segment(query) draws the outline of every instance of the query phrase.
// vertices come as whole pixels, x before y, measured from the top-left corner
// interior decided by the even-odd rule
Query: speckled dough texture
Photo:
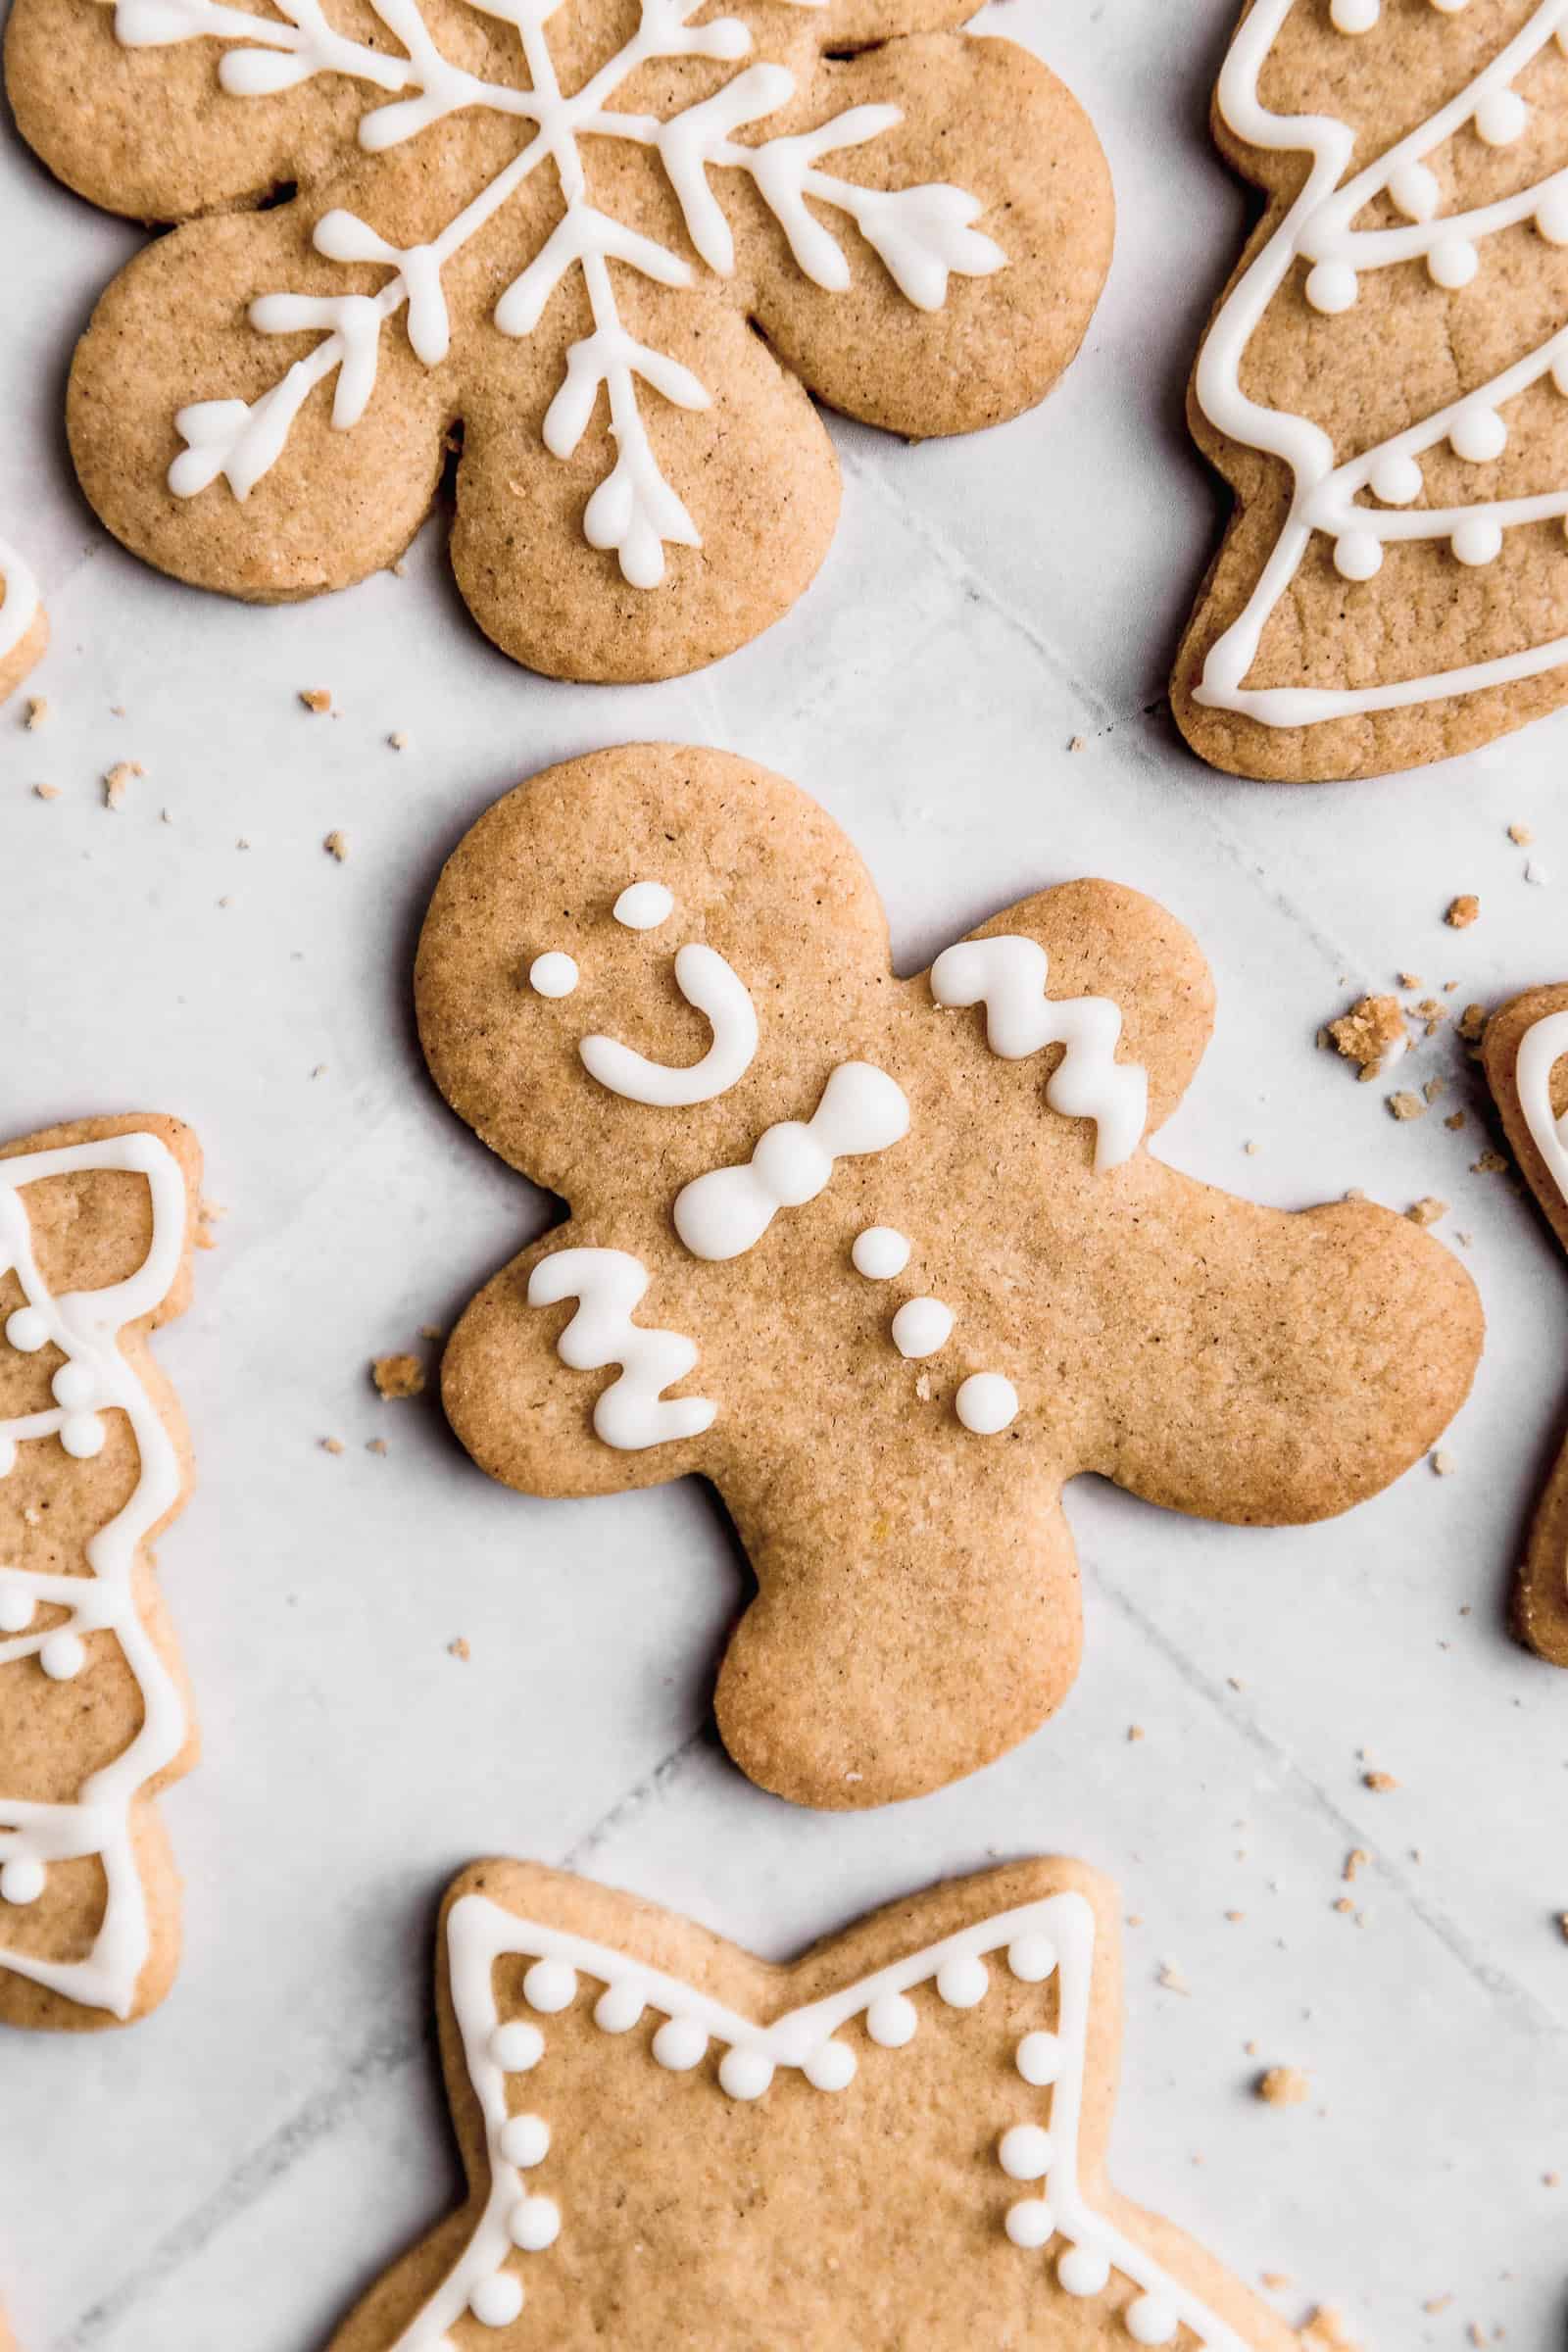
[[[1568,320],[1568,221],[1537,226],[1533,193],[1568,162],[1568,60],[1551,31],[1558,13],[1537,0],[1475,0],[1457,9],[1423,0],[1385,0],[1366,32],[1336,30],[1327,0],[1257,0],[1243,13],[1238,43],[1265,18],[1282,20],[1256,83],[1259,102],[1276,117],[1334,117],[1354,132],[1341,185],[1373,171],[1348,224],[1357,233],[1409,230],[1412,218],[1382,184],[1400,160],[1417,171],[1415,202],[1435,208],[1425,230],[1475,262],[1465,283],[1440,283],[1423,256],[1382,262],[1375,244],[1355,247],[1356,288],[1348,308],[1324,311],[1306,299],[1311,253],[1292,259],[1244,348],[1238,389],[1260,408],[1254,447],[1204,411],[1201,357],[1188,401],[1192,433],[1234,496],[1235,507],[1175,661],[1171,701],[1182,731],[1202,760],[1239,775],[1286,781],[1356,778],[1408,767],[1470,750],[1558,707],[1568,695],[1568,564],[1562,517],[1568,481],[1568,405],[1550,373],[1555,339]],[[1273,444],[1280,415],[1306,416],[1327,438],[1336,469],[1415,431],[1421,486],[1396,500],[1351,485],[1349,525],[1441,510],[1449,520],[1435,536],[1387,540],[1373,577],[1345,576],[1335,564],[1336,534],[1308,513],[1312,492]],[[1539,673],[1373,710],[1335,708],[1309,723],[1263,724],[1255,713],[1198,700],[1206,662],[1254,599],[1263,620],[1243,686],[1355,696],[1546,648]],[[1307,184],[1308,155],[1257,144],[1225,119],[1217,96],[1213,132],[1226,161],[1264,191],[1265,208],[1210,326],[1205,358],[1214,360],[1228,303],[1278,233],[1295,244],[1286,218]],[[1480,458],[1457,455],[1441,420],[1459,402],[1501,418],[1507,442]],[[1535,499],[1544,514],[1500,513],[1500,549],[1489,559],[1460,561],[1449,536],[1455,526],[1490,522],[1497,503]],[[1466,95],[1517,37],[1532,53],[1497,84],[1485,137]],[[1523,216],[1490,226],[1476,212],[1519,196]],[[1433,144],[1424,125],[1456,103],[1459,117]],[[1528,362],[1529,382],[1497,394],[1501,374]],[[1298,563],[1288,553],[1298,521],[1305,534]]]
[[[24,1906],[0,1899],[0,2024],[79,2031],[112,2026],[147,2014],[171,1988],[179,1949],[179,1881],[155,1798],[194,1764],[199,1749],[188,1687],[156,1579],[154,1554],[145,1540],[135,1550],[132,1579],[136,1617],[184,1703],[185,1734],[176,1753],[138,1788],[129,1814],[131,1850],[146,1908],[148,1943],[124,2019],[15,1973],[9,1954],[73,1964],[88,1957],[106,1918],[107,1878],[96,1850],[49,1864],[41,1895]],[[144,1722],[141,1690],[112,1629],[85,1632],[86,1663],[71,1680],[52,1680],[32,1653],[0,1664],[0,1828],[6,1824],[6,1798],[64,1805],[79,1800],[84,1783],[129,1749]],[[137,1444],[127,1413],[106,1406],[107,1443],[91,1459],[72,1458],[56,1434],[23,1439],[14,1465],[0,1481],[0,1562],[16,1570],[93,1583],[86,1549],[128,1501],[141,1475]],[[53,1297],[101,1292],[134,1277],[148,1255],[153,1233],[150,1189],[145,1177],[126,1169],[45,1176],[22,1188],[38,1267]],[[152,1135],[169,1148],[184,1180],[187,1214],[177,1271],[160,1305],[120,1330],[119,1351],[151,1401],[176,1451],[180,1483],[178,1500],[148,1533],[155,1539],[182,1507],[193,1476],[189,1440],[174,1396],[152,1355],[149,1335],[187,1306],[201,1159],[192,1132],[174,1119],[152,1114],[74,1121],[5,1146],[0,1159],[128,1135]],[[67,1359],[52,1342],[26,1353],[4,1338],[5,1321],[25,1302],[23,1286],[0,1245],[0,1423],[50,1409],[53,1378]],[[33,1635],[69,1622],[65,1605],[42,1600],[25,1631]]]
[[[1520,1041],[1539,1020],[1568,1010],[1568,982],[1530,990],[1501,1007],[1489,1022],[1484,1041],[1484,1065],[1512,1150],[1542,1210],[1563,1247],[1568,1250],[1568,1204],[1529,1131],[1519,1096],[1516,1068]],[[1568,1667],[1568,1449],[1564,1447],[1537,1508],[1515,1592],[1514,1621],[1521,1638],[1540,1654],[1557,1665]],[[1568,1055],[1553,1063],[1549,1084],[1552,1114],[1559,1120],[1568,1109]]]
[[[1092,126],[1062,83],[1015,44],[961,33],[973,0],[698,2],[694,20],[734,22],[745,55],[653,57],[609,92],[609,106],[654,126],[726,92],[737,76],[786,68],[733,130],[743,146],[813,130],[852,109],[887,109],[816,168],[861,188],[960,187],[976,200],[974,229],[1005,251],[997,274],[951,276],[942,308],[916,309],[844,212],[809,197],[801,237],[830,233],[846,257],[844,291],[810,282],[745,171],[714,164],[706,184],[734,236],[728,279],[697,256],[660,155],[645,141],[584,133],[573,144],[596,220],[662,247],[667,285],[619,257],[596,260],[623,334],[698,378],[712,404],[696,410],[628,375],[614,428],[603,387],[572,454],[553,456],[542,438],[548,410],[607,307],[570,261],[531,331],[511,337],[495,325],[497,303],[564,222],[564,166],[547,154],[442,266],[451,349],[436,365],[416,358],[405,309],[380,330],[374,388],[358,423],[333,429],[344,370],[311,389],[274,463],[241,503],[222,473],[192,497],[173,496],[166,480],[183,446],[174,418],[192,403],[256,402],[323,342],[327,322],[264,334],[247,315],[256,296],[372,297],[397,280],[390,263],[323,259],[312,236],[325,214],[345,209],[400,253],[439,238],[530,143],[530,119],[468,103],[374,154],[356,141],[366,117],[389,112],[388,85],[329,71],[269,95],[231,95],[219,82],[223,57],[291,59],[209,36],[149,48],[121,46],[108,0],[16,0],[6,46],[7,82],[20,128],[64,182],[115,213],[184,225],[148,247],[109,287],[77,351],[69,397],[70,443],[86,495],[121,541],[174,576],[258,602],[300,598],[346,585],[396,560],[424,516],[459,439],[452,558],[465,599],[491,639],[529,667],[574,680],[651,680],[694,669],[739,647],[789,610],[827,554],[840,500],[837,462],[814,399],[909,438],[969,431],[1014,416],[1042,399],[1078,348],[1108,268],[1114,219],[1108,172]],[[396,76],[411,17],[447,60],[527,108],[526,37],[570,97],[648,21],[672,22],[671,44],[690,40],[678,1],[584,0],[484,13],[466,0],[326,1],[326,19]],[[587,544],[584,511],[638,431],[702,545],[666,538],[662,585],[629,587],[612,546]],[[122,0],[141,24],[149,0]]]
[[[487,2328],[466,2314],[446,2331],[457,2352],[576,2351],[612,2344],[626,2352],[1128,2352],[1132,2283],[1117,2273],[1093,2296],[1064,2292],[1055,2276],[1064,2240],[1027,2250],[1008,2241],[1004,2216],[1032,2186],[1007,2178],[997,2156],[1002,2134],[1018,2122],[1060,2127],[1054,2090],[1028,2086],[1014,2060],[1022,2036],[1056,2027],[1060,1982],[1018,1982],[1000,1949],[990,1956],[986,1993],[970,2008],[949,2006],[929,1981],[910,1989],[917,2029],[905,2047],[879,2046],[856,2016],[835,2036],[857,2059],[855,2078],[842,2091],[816,2090],[794,2066],[781,2066],[760,2097],[734,2099],[718,2083],[718,2045],[688,2071],[670,2072],[651,2054],[660,2016],[653,2008],[629,2032],[604,2032],[592,2019],[604,1981],[582,1973],[569,2007],[541,2016],[527,2002],[527,1950],[496,1960],[491,1979],[500,2019],[538,2025],[545,2050],[534,2070],[508,2079],[509,2105],[549,2125],[550,2149],[526,2184],[558,2205],[562,2229],[551,2247],[507,2258],[527,2298],[513,2324]],[[453,2013],[446,1942],[454,1905],[477,1894],[525,1923],[565,1930],[686,1984],[762,2027],[978,1923],[1051,1897],[1073,1896],[1092,1913],[1094,1929],[1079,2151],[1081,2188],[1096,2210],[1204,2303],[1250,2352],[1290,2352],[1297,2339],[1238,2280],[1170,2224],[1118,2196],[1104,2178],[1121,2027],[1116,1889],[1075,1861],[1027,1861],[938,1887],[867,1917],[788,1967],[774,1966],[641,1900],[529,1864],[489,1860],[463,1874],[443,1906],[437,1984],[442,2053],[469,2199],[376,2284],[334,2339],[332,2352],[392,2352],[460,2260],[481,2216],[491,2180],[485,2130]]]
[[[454,1429],[485,1471],[531,1494],[587,1496],[701,1472],[717,1486],[760,1583],[717,1680],[718,1726],[735,1761],[764,1787],[813,1806],[858,1807],[921,1793],[978,1768],[1038,1728],[1072,1684],[1081,1645],[1078,1576],[1060,1494],[1066,1479],[1093,1470],[1168,1508],[1252,1525],[1307,1521],[1341,1511],[1397,1477],[1438,1435],[1468,1391],[1483,1326],[1474,1287],[1446,1250],[1402,1218],[1356,1200],[1287,1215],[1199,1185],[1142,1151],[1097,1176],[1095,1128],[1043,1102],[1057,1050],[1011,1061],[989,1051],[982,1010],[938,1010],[927,976],[894,977],[882,906],[852,846],[822,809],[790,783],[734,756],[673,745],[612,749],[543,772],[484,814],[447,863],[425,923],[415,980],[421,1038],[436,1083],[499,1154],[569,1202],[572,1212],[481,1291],[448,1344],[442,1389]],[[1211,979],[1194,941],[1162,907],[1107,881],[1078,881],[1026,900],[982,926],[1046,948],[1051,1000],[1103,995],[1124,1017],[1116,1058],[1148,1069],[1151,1135],[1180,1101],[1211,1029]],[[591,1416],[610,1376],[566,1369],[556,1348],[572,1307],[527,1304],[532,1269],[570,1245],[630,1251],[652,1276],[638,1323],[690,1336],[699,1361],[669,1392],[716,1402],[706,1434],[624,1452],[597,1437]],[[834,1067],[854,1057],[878,1065],[907,1096],[910,1132],[889,1150],[837,1161],[826,1188],[723,1263],[692,1256],[671,1226],[675,1195],[702,1172],[745,1162],[767,1126],[811,1118]],[[710,1032],[674,984],[673,952],[685,941],[718,950],[748,989],[760,1032],[755,1059],[727,1094],[683,1110],[635,1104],[587,1075],[578,1040],[602,1032],[669,1064],[695,1061]],[[984,1369],[1015,1383],[1020,1411],[999,1436],[977,1436],[956,1417],[957,1384]],[[956,1317],[950,1342],[922,1361],[905,1361],[889,1336],[894,1310],[918,1295],[942,1299]],[[907,1269],[889,1282],[857,1273],[850,1248],[869,1226],[891,1226],[913,1243]],[[611,912],[626,885],[663,882],[675,908],[656,931],[629,931]],[[578,988],[555,1000],[529,987],[532,959],[553,950],[576,960]]]

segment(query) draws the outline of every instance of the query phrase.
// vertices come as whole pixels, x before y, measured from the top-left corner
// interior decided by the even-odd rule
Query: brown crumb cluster
[[[425,1370],[419,1358],[411,1353],[393,1353],[373,1360],[370,1369],[375,1388],[383,1399],[398,1400],[416,1397],[421,1394],[425,1386]]]
[[[348,856],[348,844],[345,836],[339,829],[334,829],[324,837],[322,845],[324,851],[339,862],[345,861]]]
[[[1282,2065],[1269,2068],[1258,2078],[1254,2086],[1255,2094],[1260,2101],[1271,2106],[1297,2105],[1306,2102],[1310,2092],[1309,2080],[1304,2071],[1294,2066]]]
[[[142,778],[146,772],[139,761],[119,761],[103,777],[104,806],[113,810],[119,810],[123,805],[126,793],[131,782]]]
[[[1363,1777],[1364,1785],[1370,1791],[1382,1793],[1396,1790],[1399,1786],[1397,1779],[1386,1771],[1378,1769],[1367,1771]]]
[[[1460,929],[1470,927],[1478,920],[1481,910],[1479,897],[1469,892],[1457,896],[1450,902],[1446,911],[1444,919],[1451,928]]]
[[[1421,1227],[1426,1228],[1436,1224],[1447,1213],[1448,1203],[1433,1196],[1426,1196],[1411,1204],[1405,1213],[1410,1221]]]
[[[1480,1043],[1489,1016],[1485,1006],[1475,1002],[1466,1005],[1456,1025],[1458,1036],[1467,1044]]]
[[[1388,1097],[1388,1105],[1393,1118],[1401,1122],[1417,1119],[1425,1115],[1429,1104],[1422,1095],[1406,1088]]]
[[[1342,1055],[1357,1064],[1362,1082],[1372,1079],[1388,1061],[1403,1050],[1406,1042],[1405,1018],[1397,998],[1390,994],[1362,997],[1343,1016],[1327,1025],[1327,1032]]]
[[[332,709],[332,697],[330,691],[322,688],[301,690],[299,698],[305,709],[314,714],[327,714]]]

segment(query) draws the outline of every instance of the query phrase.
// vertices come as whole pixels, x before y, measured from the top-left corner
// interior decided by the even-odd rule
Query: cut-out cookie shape
[[[170,1118],[143,1116],[78,1122],[34,1136],[0,1152],[0,2023],[73,2029],[128,2021],[154,2007],[170,1986],[178,1953],[178,1880],[153,1798],[196,1760],[197,1740],[185,1680],[156,1586],[151,1543],[184,1503],[192,1476],[189,1446],[176,1403],[148,1348],[149,1333],[187,1304],[200,1156],[190,1131]]]
[[[1529,990],[1500,1008],[1489,1022],[1484,1039],[1484,1064],[1512,1151],[1542,1209],[1564,1248],[1568,1250],[1568,983]],[[1564,1446],[1538,1506],[1515,1594],[1515,1623],[1522,1638],[1545,1659],[1568,1668],[1568,1446]]]
[[[852,847],[822,810],[786,781],[714,751],[637,745],[549,769],[491,808],[449,860],[426,921],[416,973],[418,1018],[431,1071],[455,1107],[501,1155],[570,1202],[572,1214],[491,1282],[463,1316],[444,1359],[444,1398],[457,1433],[486,1471],[530,1494],[586,1496],[702,1472],[718,1486],[760,1582],[718,1678],[718,1727],[741,1768],[771,1789],[816,1805],[864,1806],[931,1788],[984,1764],[1039,1726],[1073,1681],[1081,1639],[1077,1572],[1060,1497],[1065,1480],[1092,1470],[1175,1509],[1251,1524],[1308,1520],[1342,1510],[1396,1478],[1435,1438],[1464,1396],[1482,1339],[1474,1288],[1443,1248],[1404,1220],[1357,1200],[1288,1215],[1197,1185],[1138,1148],[1179,1101],[1210,1031],[1210,977],[1194,942],[1161,907],[1108,882],[1077,882],[1021,903],[908,981],[892,975],[883,908]],[[649,929],[616,918],[622,893],[659,884],[670,912]],[[570,991],[543,995],[529,977],[544,956],[571,962]],[[731,976],[697,1004],[696,949]]]
[[[29,674],[47,648],[48,624],[35,577],[17,547],[0,537],[0,704],[4,703]]]
[[[1560,0],[1253,0],[1236,34],[1215,93],[1215,136],[1233,166],[1265,189],[1268,207],[1203,340],[1189,406],[1195,437],[1235,492],[1236,511],[1179,655],[1171,693],[1181,728],[1205,760],[1245,775],[1299,781],[1370,775],[1459,753],[1560,706],[1568,690],[1568,7]]]
[[[254,10],[212,0],[17,0],[7,45],[8,87],[23,131],[61,178],[114,212],[187,224],[150,248],[110,287],[76,355],[70,397],[71,445],[86,494],[118,538],[173,575],[260,602],[296,598],[360,579],[399,555],[430,506],[455,427],[462,431],[452,561],[474,616],[503,650],[539,670],[583,679],[655,679],[703,665],[745,642],[788,610],[826,554],[838,508],[837,462],[811,398],[908,437],[970,431],[1040,401],[1077,349],[1108,268],[1113,217],[1108,174],[1092,127],[1062,84],[1015,44],[962,34],[972,0],[284,0]],[[300,192],[269,211],[250,210],[282,182]]]
[[[646,1902],[529,1864],[487,1861],[460,1877],[443,1907],[438,1984],[442,2051],[470,2191],[467,2202],[380,2281],[336,2336],[331,2352],[563,2352],[607,2344],[648,2352],[697,2340],[713,2352],[809,2346],[816,2352],[974,2352],[974,2346],[1176,2346],[1193,2352],[1290,2352],[1297,2338],[1220,2265],[1168,2223],[1120,2198],[1104,2179],[1120,2027],[1115,1888],[1076,1862],[1025,1862],[938,1888],[870,1916],[790,1967],[775,1967]]]

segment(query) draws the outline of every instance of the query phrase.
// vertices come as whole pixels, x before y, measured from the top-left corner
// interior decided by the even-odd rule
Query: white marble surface
[[[1175,634],[1211,544],[1215,500],[1181,423],[1189,349],[1246,217],[1203,129],[1232,0],[1010,0],[995,24],[1037,44],[1094,111],[1113,162],[1122,222],[1112,280],[1079,364],[1043,411],[988,438],[915,451],[841,428],[847,500],[836,549],[814,591],[766,640],[703,677],[645,691],[565,690],[515,671],[469,625],[446,578],[439,518],[397,578],[294,611],[249,612],[160,580],[108,543],[74,494],[59,421],[72,339],[136,235],[55,188],[0,127],[0,516],[35,553],[55,621],[46,732],[0,719],[4,1130],[90,1110],[168,1106],[200,1128],[224,1219],[190,1316],[160,1348],[194,1420],[203,1483],[163,1552],[166,1585],[203,1705],[207,1759],[166,1803],[188,1886],[187,1950],[176,1993],[149,2024],[88,2041],[9,2036],[0,2052],[0,2279],[29,2352],[285,2352],[320,2342],[346,2302],[454,2193],[454,2168],[428,2050],[428,1931],[443,1879],[485,1849],[571,1862],[780,1955],[881,1899],[999,1854],[1065,1847],[1118,1874],[1131,1912],[1126,2080],[1115,2150],[1122,2185],[1178,2217],[1244,2273],[1288,2272],[1285,2312],[1332,2299],[1379,2352],[1503,2329],[1518,2352],[1563,2343],[1568,2273],[1568,1683],[1504,1638],[1507,1576],[1566,1404],[1562,1257],[1507,1181],[1467,1172],[1485,1139],[1476,1085],[1442,1043],[1407,1067],[1447,1073],[1467,1126],[1398,1125],[1311,1043],[1318,1022],[1401,966],[1485,1001],[1568,968],[1565,716],[1481,758],[1372,787],[1277,791],[1214,778],[1180,750],[1159,701]],[[714,1652],[743,1589],[725,1535],[695,1486],[575,1506],[529,1503],[486,1483],[445,1436],[435,1405],[377,1406],[365,1362],[456,1309],[547,1213],[436,1100],[412,1041],[407,978],[414,932],[440,859],[497,793],[550,759],[643,733],[740,747],[821,795],[880,875],[906,968],[975,918],[1053,879],[1100,870],[1155,892],[1198,930],[1221,981],[1217,1037],[1161,1152],[1195,1173],[1294,1205],[1361,1186],[1399,1208],[1428,1192],[1450,1200],[1491,1317],[1491,1346],[1445,1480],[1426,1469],[1339,1525],[1265,1534],[1181,1522],[1086,1481],[1068,1498],[1087,1584],[1087,1664],[1060,1718],[1002,1765],[933,1799],[866,1818],[814,1818],[759,1795],[724,1761],[706,1712]],[[1247,2045],[1312,2070],[1311,2105],[1276,2113],[1250,2098]],[[1504,825],[1531,821],[1548,884],[1529,889]],[[148,771],[112,815],[95,780],[119,757]],[[1484,919],[1457,935],[1439,918],[1455,890],[1479,890]],[[1340,1916],[1341,1864],[1357,1843],[1375,1855]],[[343,715],[308,718],[296,691],[321,683]],[[1381,1797],[1361,1787],[1362,1749],[1401,1784]]]

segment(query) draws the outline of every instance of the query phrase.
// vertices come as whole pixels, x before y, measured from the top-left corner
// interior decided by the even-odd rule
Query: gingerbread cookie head
[[[1204,2352],[1291,2352],[1292,2333],[1191,2239],[1116,2194],[1104,2178],[1119,2034],[1115,1889],[1074,1862],[1037,1860],[949,1885],[865,1919],[791,1967],[774,1967],[647,1903],[536,1866],[489,1861],[463,1874],[443,1907],[439,1979],[442,2048],[470,2188],[468,2202],[376,2286],[335,2338],[332,2352],[520,2352],[539,2343],[573,2352],[612,2340],[626,2352],[659,2352],[689,2338],[695,2312],[710,2346],[813,2346],[813,2352],[970,2352],[978,2342],[1062,2352],[1128,2346],[1202,2347]]]
[[[0,538],[0,705],[24,682],[47,649],[48,625],[35,577],[19,549]]]
[[[184,1678],[156,1589],[150,1544],[180,1508],[190,1486],[190,1451],[177,1407],[148,1349],[148,1334],[186,1305],[200,1160],[191,1132],[169,1118],[141,1117],[81,1122],[26,1139],[0,1152],[0,2023],[84,2029],[141,2016],[169,1989],[178,1949],[178,1881],[152,1799],[194,1761],[197,1742]]]
[[[1560,555],[1568,504],[1568,24],[1556,0],[1255,0],[1243,16],[1216,91],[1215,133],[1231,162],[1267,191],[1267,211],[1206,333],[1192,382],[1194,434],[1235,493],[1237,509],[1179,655],[1171,694],[1182,731],[1204,760],[1242,774],[1288,780],[1355,777],[1449,757],[1556,708],[1568,693],[1568,571]]]
[[[87,497],[124,544],[174,575],[261,602],[300,597],[360,578],[397,557],[429,508],[449,451],[461,445],[452,560],[475,618],[504,650],[541,671],[584,679],[653,679],[695,668],[741,645],[788,610],[826,554],[838,507],[838,467],[811,398],[906,436],[969,431],[1039,401],[1076,351],[1108,267],[1113,204],[1095,132],[1061,83],[1014,44],[965,38],[966,0],[288,0],[265,15],[210,0],[18,0],[7,44],[8,85],[23,131],[64,180],[116,212],[189,224],[150,248],[109,288],[75,359],[69,407],[72,448]],[[253,209],[285,182],[290,201]]]
[[[701,1471],[718,1485],[760,1581],[718,1679],[718,1725],[738,1763],[766,1787],[814,1805],[864,1805],[932,1788],[986,1762],[1038,1726],[1071,1684],[1079,1648],[1078,1578],[1059,1497],[1066,1479],[1092,1469],[1173,1508],[1257,1524],[1308,1519],[1343,1509],[1395,1477],[1436,1437],[1464,1395],[1481,1342],[1473,1286],[1442,1248],[1403,1220],[1357,1202],[1290,1215],[1255,1208],[1179,1177],[1141,1148],[1181,1097],[1209,1034],[1210,980],[1194,942],[1161,907],[1106,882],[1072,883],[1017,905],[909,981],[891,972],[884,916],[866,872],[826,813],[784,780],[711,751],[640,745],[566,763],[523,785],[481,818],[447,865],[427,918],[416,975],[420,1031],[433,1074],[457,1109],[502,1155],[569,1201],[572,1214],[481,1292],[449,1344],[443,1394],[458,1435],[490,1473],[531,1494],[593,1494]]]

